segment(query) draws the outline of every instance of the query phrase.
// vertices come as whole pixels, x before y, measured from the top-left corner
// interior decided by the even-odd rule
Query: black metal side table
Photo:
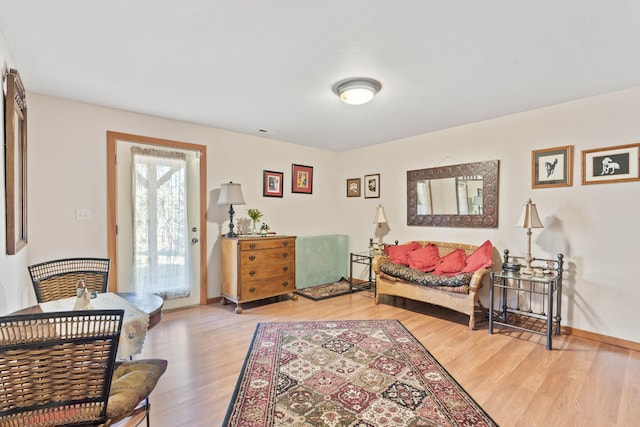
[[[519,271],[511,271],[505,270],[490,273],[489,317],[489,334],[493,333],[494,325],[499,325],[519,330],[546,335],[546,346],[547,350],[552,350],[552,335],[560,335],[561,327],[563,254],[559,254],[555,260],[549,259],[534,259],[534,261],[545,263],[542,267],[535,268],[536,274],[528,275],[523,274]],[[509,262],[509,251],[505,249],[505,263]],[[499,300],[499,307],[494,311],[496,296]],[[512,261],[520,258],[511,256]]]
[[[375,277],[373,276],[372,263],[374,257],[370,251],[365,252],[350,252],[350,267],[349,274],[350,292],[352,293],[356,290],[375,290]],[[368,266],[368,280],[355,282],[354,280],[353,273],[354,264],[360,264]]]

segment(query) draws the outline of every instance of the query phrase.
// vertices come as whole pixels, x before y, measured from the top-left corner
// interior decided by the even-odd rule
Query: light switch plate
[[[77,208],[75,211],[76,220],[81,221],[88,221],[92,219],[92,213],[91,209],[81,208]]]

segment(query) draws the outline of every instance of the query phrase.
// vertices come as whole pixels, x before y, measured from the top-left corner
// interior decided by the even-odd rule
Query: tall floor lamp
[[[531,242],[532,228],[542,228],[544,227],[538,215],[536,205],[532,203],[531,199],[528,199],[527,203],[524,204],[519,218],[515,225],[517,227],[526,228],[527,230],[528,246],[526,258],[527,265],[525,269],[521,270],[520,273],[525,275],[529,275],[533,274],[533,270],[531,266],[533,259],[531,255]]]
[[[233,216],[234,214],[233,205],[244,205],[245,203],[241,189],[241,184],[230,182],[221,184],[221,189],[219,198],[217,202],[218,205],[229,205],[229,232],[224,237],[237,237],[237,235],[234,231]]]

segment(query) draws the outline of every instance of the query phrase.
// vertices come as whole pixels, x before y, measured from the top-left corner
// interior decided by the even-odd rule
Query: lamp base
[[[237,233],[236,233],[232,230],[234,230],[233,218],[235,211],[234,213],[233,205],[230,205],[229,212],[228,210],[229,216],[229,232],[224,236],[229,238],[238,237]]]

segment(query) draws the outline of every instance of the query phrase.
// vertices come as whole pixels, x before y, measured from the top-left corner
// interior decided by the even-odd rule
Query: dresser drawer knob
[[[251,255],[247,258],[251,261],[254,261],[256,257],[253,255]]]
[[[288,246],[289,242],[285,241],[284,243],[283,241],[283,246],[286,247]]]
[[[288,266],[283,266],[282,270],[285,272],[288,271]]]
[[[250,243],[249,246],[251,249],[255,249],[256,245],[254,243]]]
[[[289,257],[288,256],[288,253],[284,253],[281,255],[285,258]]]
[[[257,273],[253,270],[252,270],[247,273],[251,276],[253,276]]]
[[[289,283],[286,281],[284,282],[282,282],[282,286],[285,288],[288,287]]]
[[[254,293],[256,290],[256,288],[254,287],[250,288],[249,291],[250,293]]]

